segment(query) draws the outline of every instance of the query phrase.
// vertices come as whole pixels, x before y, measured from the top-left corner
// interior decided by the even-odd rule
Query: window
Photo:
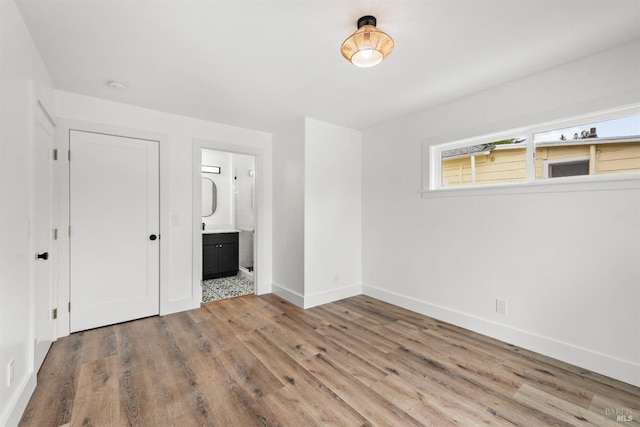
[[[476,138],[429,147],[430,165],[429,186],[431,190],[451,188],[480,187],[503,184],[531,183],[537,181],[563,178],[568,179],[596,179],[593,175],[640,173],[640,105],[607,112],[558,121]]]
[[[551,178],[572,176],[589,175],[590,167],[589,158],[568,158],[570,159],[565,159],[546,161],[543,166],[544,178]]]

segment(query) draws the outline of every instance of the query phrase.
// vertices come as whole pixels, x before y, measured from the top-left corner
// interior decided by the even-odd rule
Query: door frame
[[[271,292],[271,283],[265,279],[270,276],[267,270],[271,264],[271,248],[266,246],[272,241],[267,234],[270,229],[268,224],[269,200],[266,196],[268,182],[266,178],[269,173],[264,150],[260,147],[247,146],[194,138],[192,144],[192,196],[193,252],[193,286],[194,292],[198,292],[201,300],[202,288],[202,238],[201,228],[202,218],[201,169],[202,161],[201,150],[205,149],[235,154],[249,155],[255,158],[255,180],[254,187],[255,191],[254,220],[254,294],[259,295]]]
[[[58,181],[58,218],[59,222],[58,257],[58,337],[68,336],[70,332],[70,316],[67,308],[70,300],[70,252],[68,231],[69,227],[69,202],[70,188],[69,163],[67,155],[70,142],[70,131],[74,130],[148,140],[159,141],[159,158],[160,236],[168,236],[160,239],[160,262],[159,266],[160,290],[160,314],[167,312],[166,306],[168,301],[169,269],[170,217],[164,213],[169,212],[169,152],[168,139],[166,135],[148,131],[113,126],[76,120],[60,119],[57,129],[56,138],[58,145],[58,161],[56,165]]]
[[[31,325],[29,329],[29,342],[32,347],[29,352],[31,372],[37,372],[40,366],[35,367],[36,359],[35,332],[36,322],[35,304],[36,276],[36,260],[35,255],[38,250],[36,243],[36,204],[35,195],[36,173],[36,135],[38,123],[38,109],[44,113],[44,117],[51,124],[53,133],[51,150],[55,150],[57,146],[58,121],[41,88],[32,80],[30,86],[31,99],[30,112],[29,161],[29,222],[28,226],[29,236],[29,275],[30,313]],[[51,192],[51,207],[50,214],[51,234],[57,226],[57,199],[55,195],[58,184],[56,170],[56,163],[52,156],[51,163]],[[51,241],[50,256],[51,267],[49,271],[52,291],[54,295],[52,310],[57,304],[56,294],[58,294],[57,267],[56,261],[58,255],[57,244],[52,235]],[[54,321],[54,332],[53,342],[58,338],[59,322]]]

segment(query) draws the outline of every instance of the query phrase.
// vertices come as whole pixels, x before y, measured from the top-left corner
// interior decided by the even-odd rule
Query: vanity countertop
[[[218,230],[202,230],[202,233],[205,234],[209,234],[228,233],[239,233],[240,231],[241,230],[233,229],[222,229]]]

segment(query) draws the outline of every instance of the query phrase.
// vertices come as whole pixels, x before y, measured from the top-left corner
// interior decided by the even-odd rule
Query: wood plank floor
[[[73,334],[55,342],[38,375],[38,386],[22,418],[20,426],[277,426],[474,426],[478,425],[559,426],[640,426],[640,389],[623,383],[361,295],[304,311],[275,296],[250,296],[205,304],[198,310],[135,321]],[[616,420],[624,415],[628,421]]]

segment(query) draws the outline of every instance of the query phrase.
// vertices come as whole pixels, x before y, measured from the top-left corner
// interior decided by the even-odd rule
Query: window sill
[[[482,185],[428,190],[423,190],[421,194],[423,198],[442,198],[499,195],[506,195],[540,193],[576,192],[591,191],[602,191],[640,189],[640,173],[633,172],[621,174],[603,175],[596,177],[576,177],[544,179],[533,182],[527,182],[503,184]]]

